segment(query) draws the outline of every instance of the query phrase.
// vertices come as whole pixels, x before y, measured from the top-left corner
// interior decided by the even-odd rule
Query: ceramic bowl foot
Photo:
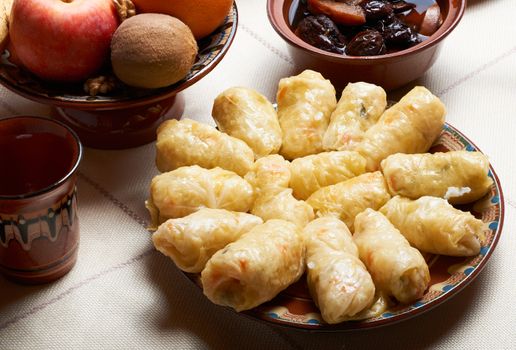
[[[184,109],[184,96],[180,93],[169,98],[150,104],[139,107],[111,110],[82,110],[58,107],[53,110],[52,116],[72,128],[78,135],[84,146],[101,149],[121,149],[135,147],[147,144],[156,139],[156,130],[163,121],[169,119],[178,119],[182,116]]]

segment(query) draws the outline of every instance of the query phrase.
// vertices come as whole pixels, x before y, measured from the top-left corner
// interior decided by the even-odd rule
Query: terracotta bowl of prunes
[[[388,90],[399,88],[424,75],[437,59],[442,41],[457,25],[461,19],[466,6],[466,0],[267,0],[268,17],[274,29],[287,43],[297,67],[301,70],[309,68],[320,72],[339,88],[343,88],[348,82],[365,81],[380,85]]]

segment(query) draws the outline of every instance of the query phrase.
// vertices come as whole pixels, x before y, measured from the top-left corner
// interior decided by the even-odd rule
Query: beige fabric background
[[[417,84],[423,84],[442,98],[448,109],[447,120],[468,136],[488,155],[501,180],[505,194],[506,213],[504,230],[498,245],[487,266],[477,279],[456,297],[428,313],[398,324],[375,330],[343,333],[312,333],[282,328],[254,321],[213,305],[204,298],[201,292],[182,276],[169,260],[153,250],[145,224],[149,218],[143,204],[146,198],[150,179],[156,174],[153,144],[122,151],[86,150],[78,181],[81,228],[80,256],[77,266],[64,278],[52,284],[37,287],[19,286],[0,278],[0,349],[356,349],[378,348],[387,349],[516,349],[516,190],[514,153],[516,149],[516,51],[515,0],[470,0],[466,14],[456,30],[446,39],[438,62]],[[227,87],[239,85],[255,88],[273,100],[279,78],[298,73],[283,42],[268,24],[264,0],[237,0],[240,12],[240,23],[235,41],[225,59],[205,78],[183,92],[187,104],[184,116],[212,124],[210,111],[213,98]],[[0,117],[18,114],[47,115],[50,108],[21,98],[0,87]],[[393,98],[400,97],[401,91],[393,94]]]

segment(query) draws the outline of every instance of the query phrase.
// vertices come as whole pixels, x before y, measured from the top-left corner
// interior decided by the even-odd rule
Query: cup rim
[[[0,200],[18,200],[32,198],[48,192],[58,187],[70,179],[79,167],[83,154],[83,147],[77,134],[69,127],[65,124],[57,120],[45,117],[35,116],[18,115],[5,118],[0,118],[0,123],[8,120],[19,119],[37,120],[41,122],[42,121],[48,123],[57,125],[65,129],[72,137],[77,147],[77,156],[71,169],[57,181],[39,190],[21,194],[13,195],[0,195]]]
[[[284,5],[287,0],[267,0],[267,13],[269,21],[276,32],[281,37],[289,44],[301,50],[310,55],[318,57],[324,57],[325,60],[337,62],[345,62],[349,64],[370,64],[383,62],[395,59],[396,60],[425,50],[441,42],[445,37],[449,35],[458,24],[462,18],[466,8],[467,0],[459,0],[459,4],[453,14],[448,14],[439,29],[427,39],[420,43],[412,47],[392,53],[374,56],[350,56],[338,54],[322,50],[311,45],[305,42],[294,33],[290,27],[284,15]],[[454,3],[454,0],[444,0],[450,5]]]

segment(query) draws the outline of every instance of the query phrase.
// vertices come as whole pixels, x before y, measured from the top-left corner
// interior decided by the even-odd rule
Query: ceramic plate
[[[295,328],[324,331],[333,331],[372,328],[389,324],[404,320],[423,313],[451,298],[469,284],[482,270],[496,246],[502,230],[504,215],[504,206],[502,190],[494,169],[490,166],[489,176],[494,180],[490,193],[480,200],[467,206],[461,206],[460,209],[470,211],[478,218],[485,222],[489,230],[486,234],[487,239],[481,250],[479,255],[472,257],[452,257],[428,254],[424,255],[430,269],[431,279],[429,287],[423,298],[409,305],[396,305],[376,317],[358,321],[349,321],[334,325],[329,325],[324,322],[317,308],[309,295],[304,276],[297,282],[282,292],[274,299],[254,309],[245,312],[245,314],[257,319]],[[455,150],[480,151],[468,138],[450,125],[446,123],[439,138],[429,152],[443,152]],[[190,279],[200,286],[199,275],[187,274]]]
[[[74,84],[57,84],[42,80],[25,70],[19,67],[11,61],[11,53],[6,49],[0,59],[0,83],[16,93],[28,98],[42,103],[65,107],[79,107],[83,109],[95,109],[100,106],[110,109],[124,102],[126,109],[128,104],[135,105],[142,103],[151,103],[174,95],[196,82],[212,70],[222,59],[228,50],[236,33],[238,21],[238,14],[236,4],[234,4],[224,23],[209,36],[198,41],[199,52],[195,63],[186,77],[175,84],[160,89],[140,89],[122,86],[114,93],[107,96],[98,96],[92,97],[84,93],[82,83]]]

